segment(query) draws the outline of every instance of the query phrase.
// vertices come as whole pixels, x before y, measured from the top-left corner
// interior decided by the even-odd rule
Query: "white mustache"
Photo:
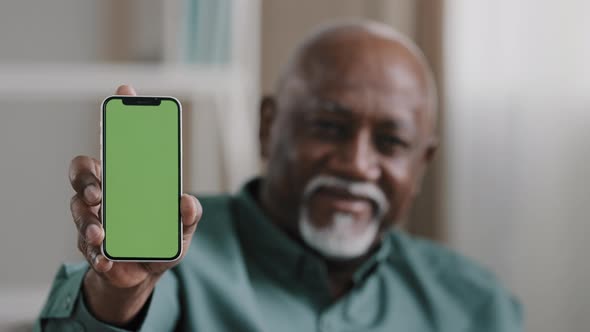
[[[376,205],[376,214],[375,219],[379,220],[386,212],[389,208],[389,204],[382,190],[373,183],[353,181],[337,177],[325,175],[320,175],[313,178],[306,186],[303,195],[303,199],[307,200],[314,192],[323,187],[327,187],[341,189],[347,191],[349,194],[365,198],[370,200]]]

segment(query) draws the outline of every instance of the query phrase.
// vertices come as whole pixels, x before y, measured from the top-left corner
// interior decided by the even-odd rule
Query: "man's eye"
[[[321,120],[316,120],[318,121],[314,121],[313,126],[312,126],[315,131],[321,134],[336,136],[336,135],[340,135],[344,134],[345,128],[344,126],[340,124],[333,121]]]
[[[408,143],[402,139],[396,136],[388,135],[382,135],[377,138],[379,148],[387,152],[389,152],[395,149],[405,149],[409,147]]]

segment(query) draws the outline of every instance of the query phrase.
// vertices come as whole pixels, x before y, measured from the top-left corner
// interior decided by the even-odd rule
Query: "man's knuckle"
[[[72,164],[78,164],[82,162],[85,162],[88,158],[87,156],[83,155],[76,155],[72,160]]]
[[[97,224],[96,220],[96,216],[86,209],[85,211],[80,212],[74,219],[74,223],[76,224],[79,231],[83,237],[84,233],[89,225],[93,224]]]
[[[86,248],[87,244],[86,243],[83,239],[83,238],[79,236],[78,238],[77,245],[79,251],[84,255],[86,255]]]
[[[76,225],[80,226],[84,224],[86,220],[86,215],[83,211],[77,210],[73,216],[73,220]]]
[[[96,258],[98,255],[98,251],[95,247],[91,246],[87,246],[85,255],[90,264],[93,266],[95,265]]]
[[[78,206],[79,199],[78,195],[73,195],[70,200],[70,210],[72,213],[72,214],[76,213]]]

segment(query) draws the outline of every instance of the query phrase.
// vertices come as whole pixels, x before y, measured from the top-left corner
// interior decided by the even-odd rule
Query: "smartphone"
[[[105,234],[101,252],[105,257],[114,261],[172,261],[180,257],[182,250],[182,233],[180,207],[180,201],[182,190],[182,111],[180,102],[172,97],[136,96],[121,96],[115,95],[107,98],[102,102],[101,138],[102,194],[101,218]]]

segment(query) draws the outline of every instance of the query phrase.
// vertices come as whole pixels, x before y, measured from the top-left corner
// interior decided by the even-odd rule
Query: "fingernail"
[[[106,259],[103,255],[99,254],[95,256],[94,265],[97,271],[104,272],[108,271],[110,269],[111,263],[110,261]]]
[[[98,254],[94,252],[92,252],[91,251],[90,256],[92,263],[92,265],[96,265],[98,261]]]
[[[97,266],[99,264],[101,255],[97,254],[94,258],[94,265]]]
[[[100,229],[97,225],[93,224],[91,224],[86,228],[86,232],[85,237],[86,235],[86,241],[94,243],[96,239],[100,236]]]
[[[84,194],[86,198],[89,202],[95,202],[99,199],[100,195],[100,193],[98,189],[95,185],[91,184],[86,187],[84,191]]]

